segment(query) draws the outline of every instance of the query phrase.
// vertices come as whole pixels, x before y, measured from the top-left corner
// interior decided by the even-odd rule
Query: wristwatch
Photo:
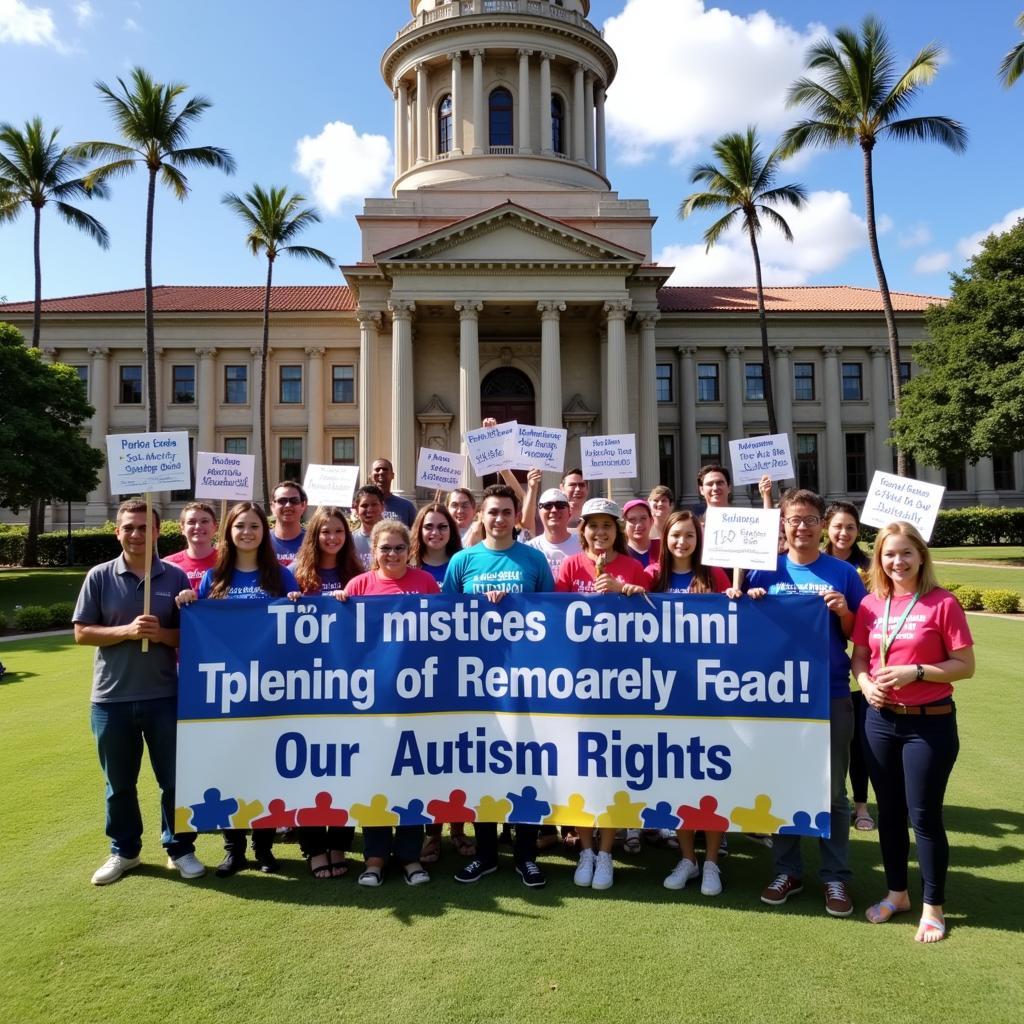
[[[923,665],[917,663],[916,668],[916,681],[923,681],[925,677],[925,670]]]

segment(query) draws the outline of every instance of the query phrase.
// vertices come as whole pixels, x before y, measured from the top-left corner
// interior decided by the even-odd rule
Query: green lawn
[[[183,882],[164,868],[154,826],[156,797],[147,768],[143,773],[142,802],[147,824],[143,868],[104,890],[90,887],[89,875],[107,854],[102,828],[102,783],[88,729],[89,653],[62,637],[0,644],[9,673],[0,686],[0,795],[9,814],[0,838],[0,874],[7,925],[0,936],[0,1004],[5,1022],[144,1024],[173,1017],[201,1021],[420,1021],[482,1022],[569,1019],[673,1020],[685,1016],[751,1020],[894,1022],[931,1019],[1017,1021],[1024,996],[1021,895],[1024,878],[1024,813],[1020,805],[1022,707],[1018,690],[1024,623],[971,617],[978,646],[979,674],[959,687],[962,752],[946,799],[953,851],[949,893],[950,940],[929,949],[912,943],[913,921],[871,927],[862,919],[863,908],[884,892],[875,834],[853,833],[855,917],[830,920],[815,884],[783,910],[765,908],[756,897],[772,873],[769,852],[738,837],[724,869],[725,893],[717,899],[662,890],[660,882],[675,857],[662,849],[617,862],[616,886],[605,894],[573,888],[569,862],[559,854],[543,858],[551,882],[544,892],[528,892],[505,863],[500,874],[463,889],[448,878],[458,859],[447,850],[431,885],[414,891],[392,876],[380,890],[359,889],[352,880],[313,882],[293,846],[280,846],[285,872],[273,878],[246,873],[228,881]],[[218,860],[219,842],[203,836],[198,852],[209,865]]]
[[[957,583],[982,589],[1004,589],[1015,590],[1024,595],[1024,568],[988,567],[958,564],[940,564],[935,567],[938,578],[941,584]]]
[[[10,623],[16,605],[48,605],[62,601],[75,601],[87,570],[83,567],[60,569],[0,569],[0,610]]]
[[[936,560],[945,561],[985,562],[1003,563],[1024,567],[1024,547],[1008,545],[1006,546],[974,547],[931,548],[932,555]]]

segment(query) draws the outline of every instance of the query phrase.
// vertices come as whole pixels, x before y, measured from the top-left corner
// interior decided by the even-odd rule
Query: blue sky
[[[225,190],[243,191],[253,183],[285,185],[319,203],[325,220],[302,237],[345,264],[359,259],[359,235],[354,219],[362,196],[390,194],[393,104],[379,73],[379,56],[409,17],[409,0],[305,0],[301,3],[212,0],[0,0],[0,120],[20,124],[37,113],[68,142],[116,137],[92,83],[113,80],[139,64],[160,80],[180,80],[215,103],[193,134],[193,143],[224,145],[238,160],[236,176],[196,170],[190,200],[181,205],[164,191],[157,202],[154,281],[162,284],[261,284],[265,264],[246,253],[241,225],[219,201]],[[736,0],[717,8],[696,0],[594,0],[590,15],[619,53],[620,71],[608,94],[609,175],[621,198],[647,198],[657,219],[654,258],[678,266],[672,284],[735,284],[752,282],[749,250],[740,239],[728,239],[707,257],[700,237],[709,220],[676,218],[679,200],[690,191],[689,173],[718,135],[756,121],[771,142],[795,117],[782,106],[785,87],[801,70],[806,45],[831,28],[858,23],[872,8],[855,2],[788,0],[759,4]],[[970,134],[968,153],[957,156],[936,145],[882,142],[876,150],[875,179],[884,258],[891,288],[937,295],[948,292],[948,271],[961,268],[980,234],[1024,214],[1024,82],[1007,91],[996,80],[997,63],[1021,37],[1014,25],[1022,0],[934,0],[927,4],[900,0],[881,11],[902,64],[928,41],[945,46],[947,60],[933,84],[923,89],[913,113],[949,115],[963,122]],[[802,182],[813,196],[808,212],[790,216],[795,245],[767,236],[762,245],[766,283],[876,285],[863,231],[863,185],[859,150],[800,156],[782,178]],[[112,200],[87,204],[113,235],[106,253],[45,211],[43,232],[44,295],[55,296],[142,286],[144,179],[141,173],[114,183]],[[30,217],[0,229],[0,295],[12,302],[32,296]],[[278,283],[341,283],[340,273],[296,261],[280,261],[274,275]]]

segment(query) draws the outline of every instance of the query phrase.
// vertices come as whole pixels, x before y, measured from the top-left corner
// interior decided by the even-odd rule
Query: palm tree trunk
[[[898,331],[886,278],[879,251],[877,236],[873,188],[872,157],[873,141],[862,141],[861,146],[864,157],[864,175],[866,206],[866,215],[870,250],[879,288],[887,327],[895,418],[899,419],[901,412],[901,392],[900,359]],[[906,476],[906,457],[902,448],[897,447],[897,475]],[[875,401],[884,400],[884,396],[875,396]]]
[[[155,332],[153,301],[152,256],[153,246],[153,229],[156,183],[156,167],[149,167],[145,244],[145,343],[147,376],[148,432],[158,431],[158,409],[157,402]]]
[[[29,519],[22,561],[22,567],[38,567],[38,537],[41,530],[45,512],[45,499],[33,499],[29,506]]]
[[[747,226],[753,254],[761,341],[762,365],[763,380],[769,428],[769,433],[774,435],[778,432],[768,340],[766,314],[764,302],[762,274],[756,237],[752,224],[748,219]]]
[[[40,243],[41,227],[41,207],[34,207],[33,249],[34,259],[34,293],[32,339],[31,344],[33,348],[38,348],[40,344],[41,316],[41,294],[42,290],[41,275],[41,247]]]
[[[269,324],[272,280],[273,258],[268,256],[268,265],[263,308],[263,328],[259,390],[259,426],[260,436],[259,441],[264,507],[269,515],[270,507],[270,493],[268,471],[266,412],[267,404],[267,368],[269,349]]]

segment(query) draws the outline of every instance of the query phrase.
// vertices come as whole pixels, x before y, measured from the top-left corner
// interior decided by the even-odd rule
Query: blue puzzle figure
[[[531,786],[525,786],[521,794],[510,792],[505,794],[512,804],[512,810],[507,819],[511,822],[527,824],[538,824],[551,813],[551,806],[547,801],[537,800],[537,790]]]
[[[830,812],[824,811],[818,813],[812,825],[809,813],[805,811],[794,812],[793,824],[782,827],[777,830],[780,835],[805,835],[820,838],[828,838],[830,831]]]
[[[670,803],[666,801],[660,801],[653,807],[648,807],[641,811],[641,817],[644,829],[668,829],[675,830],[680,827],[680,819],[672,811]]]
[[[210,788],[205,791],[203,802],[191,806],[193,812],[192,821],[192,827],[198,831],[203,832],[232,828],[231,815],[238,811],[238,801],[234,798],[222,798],[219,788]]]
[[[424,814],[424,805],[421,799],[412,799],[407,807],[393,806],[392,811],[398,814],[400,826],[432,825],[434,819]]]

